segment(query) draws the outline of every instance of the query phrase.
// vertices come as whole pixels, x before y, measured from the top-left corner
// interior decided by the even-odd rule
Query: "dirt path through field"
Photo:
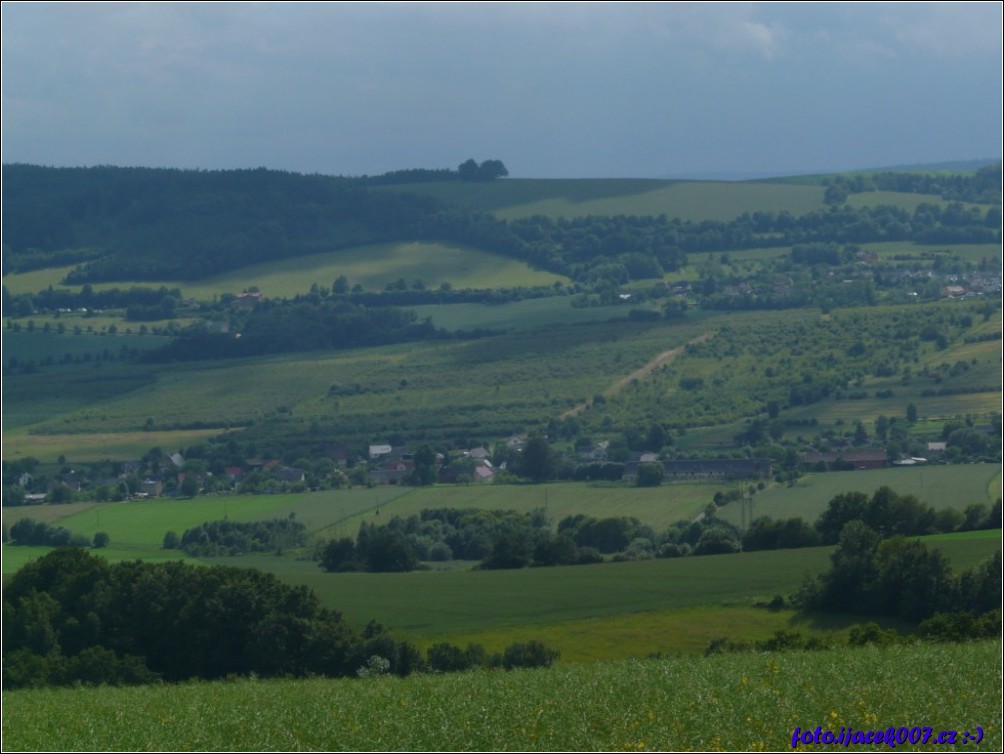
[[[634,380],[640,380],[645,378],[649,375],[658,367],[670,363],[682,353],[687,346],[704,342],[711,337],[712,333],[708,332],[692,340],[685,345],[660,353],[642,367],[616,382],[603,392],[604,396],[611,397],[617,394]],[[591,406],[594,401],[590,399],[561,414],[560,418],[564,419],[577,416]]]

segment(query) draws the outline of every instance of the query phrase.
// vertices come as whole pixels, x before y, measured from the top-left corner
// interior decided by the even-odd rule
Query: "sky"
[[[513,177],[540,178],[732,176],[807,173],[1001,157],[1002,147],[1002,3],[954,3],[66,3],[2,3],[2,98],[1,161],[63,166],[112,165],[214,169],[263,167],[307,173],[368,176],[405,168],[455,168],[466,159],[501,159]]]

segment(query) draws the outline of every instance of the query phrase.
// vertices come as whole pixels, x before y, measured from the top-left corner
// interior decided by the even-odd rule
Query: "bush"
[[[664,466],[660,463],[643,463],[638,465],[636,485],[640,487],[655,487],[660,486],[665,476],[665,471]]]
[[[502,667],[508,670],[519,668],[549,667],[561,656],[558,651],[547,647],[539,641],[532,640],[525,643],[514,643],[505,649],[502,658]]]
[[[701,535],[693,551],[695,555],[727,554],[736,552],[740,549],[738,540],[733,532],[723,527],[714,526],[705,530]]]

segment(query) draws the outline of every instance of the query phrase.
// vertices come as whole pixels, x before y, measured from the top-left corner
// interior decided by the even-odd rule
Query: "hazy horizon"
[[[254,4],[10,3],[2,5],[2,161],[57,166],[106,165],[215,169],[266,167],[303,173],[368,176],[405,168],[453,168],[466,159],[502,159],[513,178],[711,178],[730,180],[1000,158],[1002,138],[1001,3],[749,3],[558,4],[546,3]]]

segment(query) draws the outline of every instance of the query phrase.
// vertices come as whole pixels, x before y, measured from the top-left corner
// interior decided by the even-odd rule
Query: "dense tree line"
[[[10,527],[10,537],[13,543],[17,545],[58,547],[74,546],[72,547],[88,547],[92,542],[80,534],[74,534],[65,528],[23,517]]]
[[[388,344],[436,337],[437,331],[428,319],[419,322],[413,311],[390,307],[368,308],[345,301],[293,302],[269,300],[259,304],[247,318],[239,336],[207,333],[199,329],[188,331],[168,345],[144,355],[143,359],[152,362],[242,357],[307,350],[339,349]]]
[[[428,509],[407,518],[395,517],[384,525],[362,524],[356,541],[347,537],[329,541],[321,551],[320,566],[328,571],[405,571],[417,569],[422,561],[477,560],[481,569],[504,569],[530,566],[586,564],[602,560],[594,547],[579,545],[566,531],[552,532],[543,511],[520,513],[510,510],[448,509]]]
[[[596,517],[579,514],[562,519],[553,532],[542,510],[525,513],[471,509],[428,509],[406,519],[396,517],[384,525],[362,524],[357,539],[345,537],[328,541],[319,553],[320,566],[327,571],[407,571],[422,567],[422,561],[470,560],[479,561],[477,567],[485,570],[564,565],[582,565],[602,562],[605,555],[616,561],[680,556],[733,553],[741,548],[738,528],[716,517],[713,505],[697,521],[680,521],[659,533],[633,517]]]
[[[1000,205],[1001,199],[1002,164],[999,162],[982,167],[973,174],[887,172],[836,177],[829,182],[828,193],[833,199],[855,193],[863,193],[876,190],[941,196],[944,200]]]
[[[1002,524],[1002,510],[1000,497],[991,508],[983,504],[971,504],[962,512],[952,509],[937,510],[924,504],[913,495],[900,495],[886,485],[876,490],[871,496],[861,492],[840,493],[830,500],[826,509],[812,525],[797,517],[784,520],[774,520],[767,517],[759,517],[753,521],[742,537],[742,549],[746,551],[795,548],[837,544],[846,525],[859,521],[884,539],[898,536],[913,537],[957,531],[1000,528]]]
[[[179,539],[170,532],[165,536],[164,545],[166,549],[180,549],[190,556],[199,557],[233,556],[253,552],[281,552],[286,549],[305,546],[307,538],[307,530],[305,525],[289,517],[264,521],[238,522],[227,520],[209,522],[185,531]]]
[[[132,306],[164,308],[165,299],[172,300],[167,308],[172,309],[182,301],[181,289],[162,286],[155,288],[136,286],[127,289],[113,288],[95,291],[90,285],[84,285],[79,293],[63,288],[56,289],[51,286],[31,296],[34,308],[52,311],[63,309],[125,309]]]

